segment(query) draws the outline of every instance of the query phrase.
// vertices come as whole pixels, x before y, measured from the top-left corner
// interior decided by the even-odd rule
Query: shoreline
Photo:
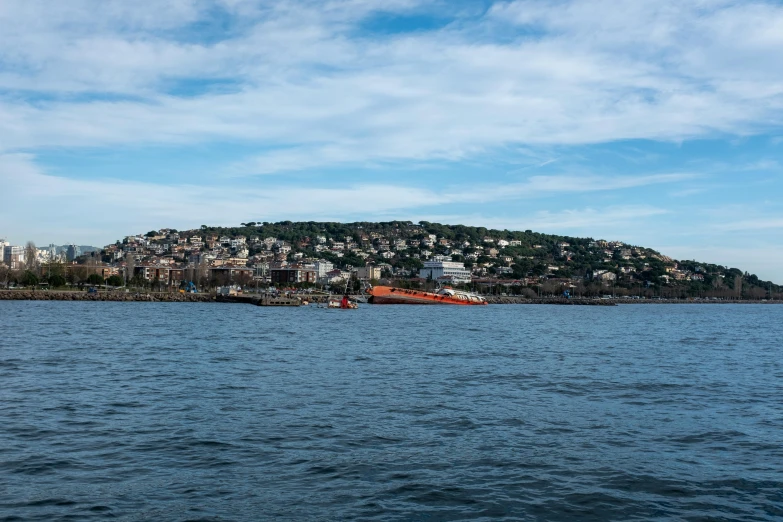
[[[89,301],[112,302],[168,302],[205,303],[210,302],[256,304],[260,297],[254,294],[232,296],[225,296],[213,294],[192,294],[170,293],[136,292],[102,292],[90,294],[84,291],[20,290],[0,290],[0,301]],[[614,306],[620,304],[701,304],[705,305],[748,304],[783,304],[783,301],[741,300],[673,299],[634,299],[624,298],[604,299],[582,298],[537,298],[533,299],[511,296],[485,296],[489,304],[550,305],[603,306]],[[312,303],[321,303],[326,301],[329,296],[321,295],[305,296]]]

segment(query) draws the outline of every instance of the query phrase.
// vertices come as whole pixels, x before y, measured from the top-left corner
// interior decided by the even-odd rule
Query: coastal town
[[[689,297],[721,299],[773,299],[780,296],[781,287],[736,269],[711,264],[675,260],[651,249],[615,241],[554,236],[527,231],[515,232],[423,222],[351,223],[250,223],[235,227],[207,227],[181,231],[166,228],[129,236],[99,249],[72,245],[38,248],[34,244],[12,245],[1,239],[0,287],[22,286],[44,288],[100,286],[145,288],[160,292],[236,289],[250,291],[261,288],[330,289],[357,291],[374,283],[401,287],[431,289],[446,285],[486,293],[528,296],[584,296]]]

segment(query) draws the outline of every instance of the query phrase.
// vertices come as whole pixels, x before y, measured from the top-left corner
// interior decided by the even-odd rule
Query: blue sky
[[[622,240],[658,249],[671,256],[731,265],[783,282],[783,8],[779,1],[659,0],[388,1],[114,0],[4,0],[0,5],[0,236],[15,242],[105,244],[123,236],[156,228],[285,220],[426,220]]]

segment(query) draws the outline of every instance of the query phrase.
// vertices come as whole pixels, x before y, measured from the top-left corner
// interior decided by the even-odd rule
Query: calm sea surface
[[[503,306],[479,307],[364,306],[356,312],[313,308],[278,309],[226,304],[0,302],[0,520],[272,520],[454,520],[458,519],[573,520],[782,520],[783,506],[783,305],[633,305],[614,307]]]

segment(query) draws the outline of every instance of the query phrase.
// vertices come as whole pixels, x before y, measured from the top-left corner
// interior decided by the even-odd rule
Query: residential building
[[[39,264],[43,264],[48,262],[54,259],[50,255],[50,250],[47,248],[43,248],[39,249],[36,249],[36,262]]]
[[[231,282],[240,281],[243,279],[250,282],[253,278],[255,269],[243,266],[234,266],[226,265],[224,266],[213,266],[208,269],[211,280],[219,283],[226,284]]]
[[[67,249],[66,250],[66,257],[68,261],[72,261],[79,257],[80,253],[80,249],[78,246],[74,245],[68,245]]]
[[[184,279],[184,271],[182,268],[166,264],[145,264],[135,267],[134,273],[147,281],[157,281],[163,285],[168,285],[172,284],[177,285]],[[103,271],[104,278],[109,277],[105,274],[113,275],[111,273]]]
[[[3,249],[3,263],[13,270],[17,270],[22,269],[25,265],[26,260],[25,257],[25,248],[21,246],[13,246],[6,243]]]
[[[357,278],[360,280],[364,280],[381,279],[381,267],[371,266],[360,267],[356,270]]]
[[[328,272],[334,270],[334,265],[330,261],[320,260],[315,263],[315,268],[318,278],[325,277]]]
[[[281,284],[306,283],[315,283],[317,280],[317,271],[313,268],[307,268],[292,266],[284,268],[275,268],[270,271],[271,282]]]
[[[603,270],[593,272],[593,279],[606,282],[607,281],[612,281],[616,280],[616,276],[614,273]]]
[[[328,272],[323,276],[322,281],[323,282],[330,284],[336,283],[348,280],[350,277],[350,273],[342,271],[338,269],[335,269]]]

